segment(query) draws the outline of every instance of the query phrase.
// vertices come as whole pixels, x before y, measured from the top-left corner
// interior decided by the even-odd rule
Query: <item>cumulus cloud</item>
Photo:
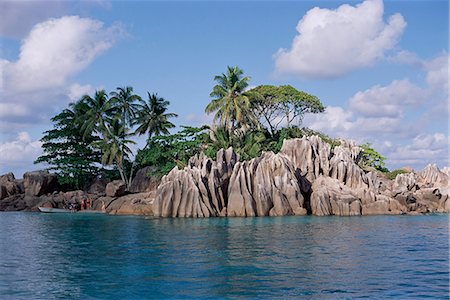
[[[3,88],[7,90],[22,91],[30,91],[61,86],[65,84],[67,79],[85,69],[95,58],[113,45],[117,38],[123,35],[122,28],[118,25],[105,28],[102,22],[76,16],[67,16],[56,19],[50,19],[36,25],[22,42],[19,58],[16,62],[3,62],[4,76]]]
[[[427,72],[426,79],[428,85],[435,90],[441,91],[448,95],[449,74],[450,66],[450,60],[448,54],[443,54],[431,60],[424,62],[424,67]]]
[[[41,142],[37,140],[32,140],[28,132],[19,132],[15,139],[11,141],[0,143],[0,164],[2,173],[13,170],[21,170],[25,167],[29,167],[38,156],[42,154]],[[5,169],[5,167],[9,167],[11,169]],[[18,175],[23,175],[21,174],[15,174]]]
[[[378,117],[397,118],[401,117],[406,109],[412,105],[416,105],[425,101],[427,96],[427,91],[424,89],[414,85],[407,79],[402,80],[395,80],[386,86],[376,85],[364,91],[357,92],[354,96],[349,99],[349,106],[351,110],[356,112],[365,117]]]
[[[93,60],[112,46],[117,40],[125,34],[123,29],[119,24],[107,27],[100,21],[76,16],[66,16],[56,19],[50,19],[44,22],[37,24],[23,40],[20,49],[18,60],[14,61],[0,60],[0,66],[3,80],[0,89],[1,104],[0,109],[0,116],[4,122],[23,122],[27,117],[36,121],[48,120],[50,115],[63,107],[71,100],[83,93],[92,91],[92,87],[70,82],[73,76],[86,69]]]
[[[296,28],[298,34],[294,39],[290,49],[279,49],[275,55],[276,71],[280,73],[292,73],[307,78],[331,78],[339,76],[360,68],[370,66],[377,60],[384,57],[385,52],[396,45],[406,26],[406,22],[400,14],[395,14],[389,17],[387,23],[383,20],[384,8],[382,0],[368,0],[356,6],[342,5],[335,10],[323,9],[316,7],[308,11],[299,22]]]
[[[449,152],[448,136],[443,133],[432,133],[430,134],[420,134],[415,137],[410,145],[392,146],[386,150],[388,159],[389,162],[399,167],[409,165],[416,166],[420,166],[419,168],[431,163],[436,163],[442,167],[450,165],[448,156]]]

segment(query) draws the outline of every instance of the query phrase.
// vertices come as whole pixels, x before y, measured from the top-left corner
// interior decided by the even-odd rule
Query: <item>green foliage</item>
[[[386,173],[385,174],[388,179],[393,180],[395,179],[397,175],[407,173],[409,172],[403,169],[395,169],[397,170],[390,171]]]
[[[49,170],[53,170],[58,176],[58,180],[60,184],[69,189],[83,189],[92,179],[99,172],[100,152],[93,147],[91,143],[95,142],[99,139],[91,134],[83,136],[79,122],[80,118],[85,112],[82,106],[78,105],[72,105],[70,109],[65,109],[51,119],[54,124],[54,128],[45,132],[41,140],[44,154],[36,159],[35,163],[46,163],[50,165]]]
[[[161,97],[158,97],[157,94],[152,94],[148,93],[148,101],[141,101],[138,107],[138,111],[135,119],[133,124],[138,125],[138,127],[135,132],[140,135],[147,133],[149,137],[159,135],[165,134],[169,134],[169,129],[173,128],[176,126],[168,120],[170,118],[177,117],[177,114],[171,113],[167,113],[167,108],[170,102]]]
[[[255,124],[255,120],[250,102],[251,97],[250,93],[244,90],[248,87],[248,83],[251,77],[243,77],[243,70],[238,67],[229,67],[228,65],[227,72],[215,77],[214,79],[217,83],[213,88],[213,90],[210,95],[213,99],[206,107],[205,112],[209,114],[215,112],[214,118],[214,122],[218,121],[218,125],[233,133],[235,129],[246,125],[251,126]]]
[[[236,130],[233,135],[223,127],[219,127],[211,131],[206,143],[204,153],[211,158],[215,158],[217,151],[222,148],[225,149],[232,147],[239,156],[241,160],[248,160],[261,155],[262,151],[270,151],[273,147],[273,143],[268,132],[264,130]]]
[[[204,126],[200,128],[194,127],[182,126],[182,130],[174,134],[163,136],[155,136],[149,139],[147,148],[138,152],[137,160],[141,166],[148,166],[148,165],[156,167],[158,176],[161,176],[166,174],[176,166],[183,168],[187,165],[189,158],[202,151],[208,136],[206,131],[208,127]]]
[[[294,120],[297,120],[297,126],[301,124],[303,117],[305,113],[318,113],[323,112],[325,108],[318,97],[309,94],[298,90],[289,85],[279,86],[265,85],[261,85],[249,91],[252,96],[252,108],[260,123],[266,126],[273,135],[277,131],[279,126],[285,123],[289,128]]]
[[[384,173],[388,172],[388,170],[385,166],[385,157],[384,157],[375,150],[373,149],[371,144],[370,143],[366,143],[359,146],[363,149],[361,157],[359,161],[359,164],[361,168],[365,169],[369,168],[373,168],[379,171]]]

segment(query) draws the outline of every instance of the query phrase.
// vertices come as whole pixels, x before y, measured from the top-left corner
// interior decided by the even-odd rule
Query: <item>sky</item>
[[[250,87],[264,84],[279,85],[289,84],[298,89],[317,96],[327,108],[323,114],[306,115],[302,125],[324,132],[334,138],[352,139],[360,144],[368,142],[385,157],[388,169],[410,166],[418,171],[431,162],[443,167],[449,165],[449,2],[444,0],[292,1],[12,1],[0,0],[0,174],[12,171],[18,179],[26,171],[41,169],[46,165],[34,165],[33,161],[42,153],[40,140],[43,132],[52,128],[50,118],[86,93],[92,95],[98,88],[110,91],[123,86],[132,86],[137,94],[145,98],[148,92],[155,93],[171,102],[169,111],[179,114],[174,124],[197,126],[211,123],[213,117],[204,113],[214,83],[214,76],[225,72],[227,66],[239,66],[251,78]]]

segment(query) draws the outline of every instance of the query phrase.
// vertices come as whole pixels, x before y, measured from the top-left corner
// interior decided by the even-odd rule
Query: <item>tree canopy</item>
[[[261,124],[265,125],[273,135],[278,129],[282,125],[290,127],[293,121],[296,120],[298,127],[301,123],[305,113],[318,113],[323,112],[325,108],[318,97],[309,94],[298,90],[289,85],[280,86],[264,85],[260,85],[249,91],[254,97],[251,103],[254,112]]]

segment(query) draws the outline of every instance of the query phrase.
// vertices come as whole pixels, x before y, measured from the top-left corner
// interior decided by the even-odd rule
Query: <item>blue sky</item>
[[[103,88],[110,91],[119,86],[131,85],[139,95],[146,96],[147,91],[156,92],[171,102],[171,111],[178,113],[176,125],[200,125],[212,121],[203,111],[214,83],[213,76],[225,72],[226,66],[240,66],[251,79],[251,87],[263,84],[288,84],[319,97],[328,108],[324,114],[305,117],[304,125],[324,132],[334,137],[352,138],[359,143],[370,142],[388,159],[388,168],[395,168],[407,165],[419,169],[434,161],[441,167],[448,165],[448,78],[449,10],[448,1],[392,1],[369,0],[361,1],[100,1],[71,2],[59,1],[0,1],[0,65],[2,76],[0,95],[0,174],[12,170],[18,178],[24,171],[42,168],[31,163],[41,153],[40,142],[42,132],[51,128],[50,117],[84,94]]]

